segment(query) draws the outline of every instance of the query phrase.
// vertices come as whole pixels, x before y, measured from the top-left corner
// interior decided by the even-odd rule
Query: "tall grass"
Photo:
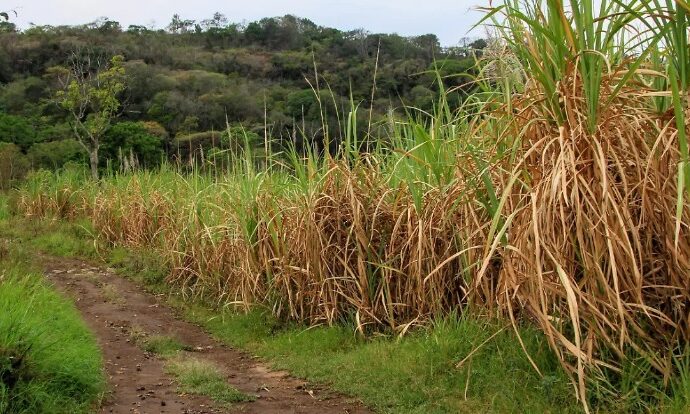
[[[688,157],[688,134],[687,129],[690,106],[690,52],[688,38],[688,28],[690,24],[690,3],[683,0],[668,0],[664,3],[658,0],[640,0],[640,5],[637,10],[637,15],[650,29],[664,40],[665,57],[664,61],[672,96],[673,114],[675,118],[681,154],[678,177],[680,190],[685,187],[690,197],[690,161]]]
[[[682,364],[690,333],[687,322],[690,258],[690,204],[683,191],[687,186],[687,120],[688,97],[687,4],[680,0],[666,2],[574,1],[509,0],[488,11],[487,18],[503,37],[491,43],[503,49],[497,63],[489,49],[479,65],[481,91],[453,113],[442,95],[432,114],[410,109],[402,116],[393,113],[388,123],[391,137],[365,152],[361,144],[370,138],[356,136],[357,104],[353,103],[345,119],[345,141],[338,156],[292,150],[256,163],[250,151],[232,162],[226,175],[180,174],[165,165],[161,171],[113,176],[99,183],[87,182],[73,170],[54,176],[34,175],[20,192],[17,208],[27,216],[90,217],[99,238],[113,245],[156,248],[171,268],[168,281],[186,294],[239,307],[265,306],[279,317],[320,325],[350,321],[363,333],[381,329],[401,334],[413,327],[458,311],[499,316],[515,324],[525,319],[539,326],[570,375],[583,406],[607,398],[634,399],[629,407],[647,409],[660,397],[652,391],[643,391],[629,378],[642,377],[663,393],[683,388],[669,385],[687,373]]]
[[[683,347],[682,302],[674,300],[687,295],[684,280],[687,276],[688,246],[687,242],[688,202],[682,195],[687,144],[683,137],[685,126],[675,111],[676,125],[683,126],[674,132],[650,110],[649,96],[659,96],[645,85],[643,76],[668,77],[672,90],[676,84],[673,48],[683,44],[678,39],[688,35],[682,14],[671,16],[672,3],[663,6],[652,2],[599,2],[598,13],[592,1],[547,1],[507,2],[488,13],[510,45],[523,72],[529,74],[524,93],[513,101],[515,130],[520,131],[517,162],[511,164],[512,172],[502,198],[504,211],[492,221],[505,220],[502,227],[496,226],[476,282],[493,299],[497,290],[503,310],[513,317],[514,307],[526,310],[550,337],[554,348],[562,351],[564,364],[578,380],[578,393],[585,402],[587,378],[608,379],[604,372],[621,369],[622,362],[639,357],[668,379],[676,369],[667,356]],[[632,38],[633,23],[652,14],[658,24]],[[650,71],[652,54],[663,62],[669,61],[667,75]],[[683,24],[683,35],[674,37],[666,50],[659,41]],[[667,179],[676,176],[675,164],[680,166],[677,183]],[[498,273],[492,263],[498,255],[501,260]],[[507,245],[500,243],[505,234],[512,234]],[[672,93],[676,108],[679,104],[678,93]]]

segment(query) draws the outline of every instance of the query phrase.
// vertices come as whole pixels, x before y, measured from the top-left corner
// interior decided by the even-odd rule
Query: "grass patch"
[[[3,197],[0,195],[0,235],[4,238],[26,244],[26,248],[35,249],[58,257],[79,257],[92,259],[99,257],[97,244],[93,241],[91,224],[86,220],[68,223],[50,219],[24,219],[8,216],[3,219]]]
[[[0,413],[90,413],[105,389],[101,355],[94,338],[81,319],[73,304],[45,285],[41,274],[26,266],[30,258],[28,252],[13,249],[5,259],[0,261],[0,353]]]
[[[151,335],[143,340],[142,349],[148,352],[164,357],[170,357],[184,350],[189,351],[191,347],[182,343],[182,342],[173,337],[165,335]]]
[[[381,412],[399,413],[550,412],[580,412],[581,408],[573,400],[569,382],[551,353],[541,333],[526,328],[520,333],[531,355],[541,367],[544,378],[540,377],[529,364],[513,333],[496,324],[452,316],[428,329],[422,329],[400,340],[382,337],[370,339],[357,338],[347,327],[291,328],[272,333],[270,327],[274,322],[271,316],[257,311],[247,314],[223,313],[221,317],[201,307],[188,309],[187,316],[203,325],[223,341],[245,348],[270,361],[274,367],[287,370],[310,381],[330,384],[336,390],[359,397],[367,404]],[[473,354],[472,358],[458,369],[457,364],[496,332],[495,337]]]
[[[9,219],[11,217],[11,213],[9,207],[9,200],[7,195],[1,192],[0,193],[0,221],[4,221]]]
[[[111,284],[104,284],[101,288],[103,295],[108,302],[115,304],[124,304],[124,300],[115,286]]]
[[[207,361],[183,355],[179,355],[167,361],[166,369],[169,373],[175,376],[180,386],[179,388],[181,392],[207,396],[216,402],[227,405],[236,403],[253,401],[255,398],[239,391],[227,383],[221,371],[214,365]]]
[[[150,289],[156,289],[158,293],[162,292],[166,286],[163,285],[166,275],[165,266],[160,257],[152,252],[142,252],[141,254],[135,255],[123,248],[119,247],[111,249],[106,259],[109,266],[110,266],[122,273],[126,273],[135,277],[138,281],[146,286]]]
[[[174,376],[179,385],[179,392],[206,396],[218,403],[226,405],[242,402],[253,401],[254,397],[243,393],[228,384],[220,370],[213,363],[197,358],[192,357],[182,352],[193,350],[190,346],[184,344],[176,338],[166,335],[155,334],[149,335],[137,326],[133,326],[130,331],[130,340],[143,350],[166,360],[165,367],[167,372]]]
[[[37,232],[37,236],[32,239],[32,245],[36,248],[55,256],[64,257],[76,257],[74,256],[93,258],[97,256],[97,248],[91,236],[90,222],[84,221],[68,225],[62,222],[53,221],[36,225],[32,230]],[[40,228],[47,225],[47,231],[41,231]]]
[[[40,236],[34,239],[34,244],[43,251],[56,256],[67,257],[78,255],[82,255],[83,252],[91,250],[89,248],[85,248],[84,244],[72,237],[70,237],[58,232],[53,232]]]

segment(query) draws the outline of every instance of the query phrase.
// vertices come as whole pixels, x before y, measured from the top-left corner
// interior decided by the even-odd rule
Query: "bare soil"
[[[100,413],[176,413],[195,414],[228,413],[320,413],[371,413],[361,402],[330,391],[327,387],[310,384],[281,371],[273,371],[268,366],[243,352],[219,343],[201,328],[177,317],[174,310],[165,305],[163,299],[147,293],[140,287],[108,270],[79,260],[50,257],[40,258],[47,277],[62,291],[74,300],[86,323],[96,336],[103,353],[109,387],[109,391],[100,408]],[[140,349],[131,338],[132,329],[142,330],[147,333],[172,336],[195,349],[198,357],[212,362],[224,371],[228,382],[242,392],[256,396],[256,401],[225,407],[215,404],[206,397],[180,394],[172,376],[165,372],[163,360]]]

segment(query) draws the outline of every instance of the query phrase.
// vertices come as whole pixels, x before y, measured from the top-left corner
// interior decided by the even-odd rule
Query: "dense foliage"
[[[369,131],[378,139],[383,137],[383,129],[371,127],[393,110],[407,104],[430,111],[440,89],[437,81],[440,74],[452,105],[458,106],[468,94],[475,52],[486,46],[482,40],[449,49],[441,48],[436,35],[405,37],[393,34],[372,34],[363,30],[345,31],[319,26],[309,20],[290,16],[264,19],[246,24],[229,23],[223,15],[216,13],[212,18],[195,23],[175,15],[165,30],[132,25],[125,29],[117,22],[105,19],[81,26],[34,26],[21,32],[10,22],[2,22],[0,30],[0,141],[16,144],[23,153],[35,152],[44,154],[31,161],[39,167],[61,166],[64,162],[78,158],[73,152],[76,120],[65,110],[64,93],[59,100],[60,75],[73,68],[75,57],[80,59],[85,71],[97,71],[93,62],[107,60],[114,56],[123,56],[127,88],[117,96],[121,104],[117,120],[128,124],[106,135],[99,165],[123,165],[119,152],[134,154],[140,164],[152,165],[164,150],[173,157],[180,147],[179,137],[189,146],[191,136],[207,136],[214,131],[227,130],[227,124],[262,137],[267,136],[279,147],[293,143],[302,148],[307,141],[322,149],[325,127],[332,140],[343,140],[344,120],[352,104],[361,106],[359,129]],[[159,131],[151,136],[136,132],[133,124],[142,122]],[[49,142],[54,152],[67,154],[58,159],[45,156],[45,147]],[[122,136],[125,130],[131,131],[132,135]]]

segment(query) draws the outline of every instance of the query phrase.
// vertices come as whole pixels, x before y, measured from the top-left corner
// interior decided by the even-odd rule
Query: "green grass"
[[[201,307],[188,307],[187,317],[201,324],[223,341],[246,349],[271,362],[274,367],[287,370],[310,381],[330,384],[336,390],[358,397],[378,411],[391,413],[504,412],[579,412],[580,408],[572,399],[569,383],[540,334],[526,329],[521,332],[531,355],[541,367],[544,377],[540,378],[529,363],[511,331],[493,323],[458,317],[450,317],[428,329],[421,329],[400,340],[384,337],[366,339],[358,338],[348,327],[320,327],[309,329],[297,326],[274,330],[277,323],[270,315],[256,311],[247,314],[223,313],[219,316]],[[459,368],[455,365],[476,349],[474,355]],[[480,345],[498,331],[497,335],[483,346]]]
[[[86,413],[91,411],[104,391],[105,385],[100,351],[93,336],[83,322],[73,304],[55,292],[44,283],[41,274],[23,264],[29,262],[31,258],[27,253],[12,246],[7,256],[0,261],[0,332],[0,413]]]
[[[679,369],[679,373],[678,378],[674,381],[672,386],[673,392],[671,399],[667,405],[666,410],[667,414],[682,414],[690,412],[690,356],[676,362]]]
[[[194,394],[207,396],[217,403],[228,405],[236,403],[253,401],[255,398],[239,391],[227,383],[221,371],[214,365],[210,362],[180,354],[166,362],[166,371],[175,376],[176,379],[179,384],[179,390],[184,393]]]
[[[186,350],[190,350],[189,346],[184,344],[177,339],[166,335],[152,335],[142,340],[142,349],[148,352],[164,357],[170,357],[176,355],[179,351]]]
[[[91,236],[91,227],[89,222],[85,220],[72,223],[66,223],[54,220],[32,220],[24,219],[19,221],[15,219],[10,219],[10,214],[7,209],[3,210],[3,199],[0,195],[0,236],[5,238],[24,242],[26,248],[41,251],[51,255],[62,257],[77,257],[94,258],[98,257],[98,249]],[[7,215],[2,215],[5,210]]]
[[[63,257],[68,257],[76,255],[85,255],[84,253],[89,252],[91,249],[83,243],[74,237],[57,232],[52,232],[41,235],[35,239],[33,244],[38,248],[52,255]]]
[[[0,222],[7,220],[11,217],[11,214],[9,208],[9,203],[8,196],[0,191]]]
[[[221,370],[212,363],[202,359],[190,356],[182,351],[191,351],[191,347],[171,336],[158,334],[148,335],[138,327],[133,327],[130,333],[130,339],[142,349],[165,360],[165,368],[168,373],[174,376],[179,386],[179,392],[206,396],[218,403],[225,405],[230,405],[234,403],[253,401],[255,397],[240,392],[226,382]]]
[[[32,229],[38,233],[31,241],[32,246],[49,254],[61,257],[72,257],[76,256],[93,258],[96,257],[98,252],[95,244],[91,236],[92,232],[90,223],[86,220],[82,220],[68,225],[59,221],[48,222],[48,227],[46,228],[39,224],[40,229]]]
[[[163,270],[164,264],[161,260],[160,256],[150,252],[142,252],[141,254],[135,255],[123,248],[115,247],[109,251],[107,258],[108,264],[114,268],[133,274],[136,274],[139,281],[150,288],[157,288],[164,287],[165,273]]]

